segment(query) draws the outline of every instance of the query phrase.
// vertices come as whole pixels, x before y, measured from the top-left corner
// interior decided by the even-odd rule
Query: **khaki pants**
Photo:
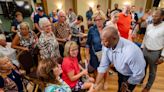
[[[80,51],[81,59],[82,63],[85,63],[86,57],[85,51],[85,47],[80,47]]]

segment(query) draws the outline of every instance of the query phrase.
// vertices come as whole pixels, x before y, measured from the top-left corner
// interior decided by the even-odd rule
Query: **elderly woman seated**
[[[52,61],[52,59],[45,59],[41,61],[40,61],[38,66],[37,73],[38,77],[41,81],[43,84],[43,85],[45,92],[71,92],[71,90],[69,86],[61,79],[59,75],[62,73],[61,66],[57,64],[58,63]]]
[[[54,58],[52,59],[58,59],[60,56],[59,50],[59,46],[55,36],[52,31],[52,26],[50,22],[47,18],[43,17],[45,18],[41,18],[39,21],[39,25],[42,29],[41,35],[40,35],[38,43],[38,46],[40,50],[41,59],[52,58],[50,59]]]
[[[37,36],[30,28],[29,24],[26,22],[22,22],[20,25],[19,31],[15,37],[14,38],[12,42],[12,47],[16,49],[24,50],[25,51],[29,51],[31,49],[35,48],[36,44],[38,40]]]
[[[14,66],[11,62],[9,58],[1,53],[0,54],[0,92],[24,92],[23,89],[23,85],[22,83],[20,73],[19,75],[18,71],[16,71]]]
[[[6,38],[4,34],[0,34],[0,52],[5,55],[9,57],[11,59],[12,63],[18,67],[19,67],[19,63],[16,58],[16,50],[12,48],[11,47],[11,43],[10,42],[6,42]]]
[[[36,46],[38,41],[38,37],[37,36],[30,28],[29,24],[26,22],[22,22],[19,26],[19,33],[18,31],[12,42],[12,48],[14,48],[18,50],[20,50],[26,52],[30,52],[28,53],[32,54],[34,60],[36,65],[37,65],[38,58],[37,57],[37,53],[33,53],[35,52],[37,48]]]

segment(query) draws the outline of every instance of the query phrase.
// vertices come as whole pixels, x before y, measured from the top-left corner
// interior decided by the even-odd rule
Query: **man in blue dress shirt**
[[[114,64],[115,67],[118,73],[118,92],[132,92],[137,84],[139,84],[145,74],[145,62],[143,54],[139,47],[138,47],[133,43],[132,42],[121,37],[119,37],[118,32],[118,31],[115,27],[109,26],[105,28],[104,27],[101,37],[103,46],[102,51],[102,58],[100,64],[98,68],[98,73],[97,77],[96,82],[93,87],[97,89],[98,87],[98,86],[103,78],[105,72],[107,71],[110,64]]]

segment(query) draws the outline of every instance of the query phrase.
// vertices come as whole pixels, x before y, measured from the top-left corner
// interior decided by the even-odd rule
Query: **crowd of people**
[[[82,92],[80,91],[97,92],[101,88],[100,86],[102,83],[104,91],[108,89],[108,83],[107,79],[109,75],[109,71],[116,72],[118,76],[118,92],[131,92],[135,89],[136,85],[143,84],[147,72],[148,75],[148,80],[146,86],[142,90],[142,92],[148,92],[150,91],[156,77],[157,67],[160,64],[164,62],[164,9],[157,9],[153,11],[150,9],[144,12],[142,7],[136,12],[135,6],[125,5],[124,9],[119,9],[118,4],[115,4],[113,10],[108,9],[106,14],[101,10],[101,6],[98,4],[94,12],[90,6],[86,13],[86,17],[88,29],[87,33],[82,23],[84,20],[83,16],[75,14],[72,8],[65,12],[61,10],[53,10],[50,15],[46,15],[42,7],[36,7],[36,11],[32,13],[31,20],[34,24],[32,28],[30,27],[29,23],[23,20],[23,14],[18,11],[15,14],[15,18],[11,24],[12,42],[8,42],[6,35],[3,31],[0,35],[0,92],[23,92],[27,88],[24,84],[29,83],[23,81],[24,76],[35,70],[37,80],[39,80],[41,84],[39,88],[47,92]],[[140,35],[145,36],[139,38],[143,40],[142,43],[138,43],[134,40]],[[27,61],[24,65],[29,65],[26,69],[21,63]],[[25,69],[25,73],[22,73],[21,69]],[[149,66],[149,73],[146,71]],[[34,68],[30,69],[30,65]]]

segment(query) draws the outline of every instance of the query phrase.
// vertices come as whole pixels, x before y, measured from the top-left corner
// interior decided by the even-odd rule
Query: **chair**
[[[20,64],[21,69],[22,69],[27,73],[23,74],[23,78],[33,83],[34,83],[34,87],[33,92],[39,92],[39,86],[40,82],[37,77],[36,72],[37,65],[36,67],[35,62],[35,60],[34,62],[33,56],[30,51],[20,51],[17,56],[17,58]]]

